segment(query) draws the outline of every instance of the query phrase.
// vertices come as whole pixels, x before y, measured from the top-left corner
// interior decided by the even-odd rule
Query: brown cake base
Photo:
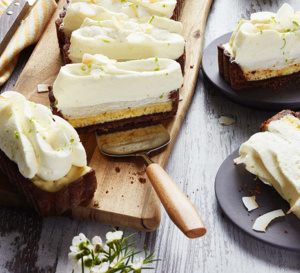
[[[79,128],[75,128],[78,133],[90,133],[96,130],[103,134],[112,132],[119,131],[127,130],[156,124],[163,120],[170,118],[175,116],[178,108],[179,98],[179,91],[178,90],[170,92],[169,98],[173,100],[172,105],[172,110],[168,112],[159,113],[144,115],[137,117],[124,119],[92,125],[87,126]],[[49,86],[49,95],[50,105],[52,109],[53,114],[57,115],[67,120],[57,108],[56,109],[55,102],[56,100],[51,86]]]
[[[0,172],[6,175],[10,181],[17,189],[21,193],[25,196],[27,201],[32,204],[37,212],[38,213],[43,216],[56,216],[61,214],[70,209],[79,205],[84,201],[92,198],[97,187],[97,183],[94,169],[91,170],[83,176],[72,182],[56,192],[48,192],[41,189],[29,180],[22,176],[22,175],[19,171],[17,164],[9,159],[4,152],[0,150]]]
[[[263,132],[268,130],[268,124],[269,124],[273,121],[279,120],[285,116],[287,115],[291,115],[299,119],[300,119],[300,112],[296,112],[289,110],[282,110],[282,111],[278,113],[266,121],[262,123],[259,130]]]
[[[233,62],[234,60],[232,56],[228,53],[222,45],[218,45],[218,60],[219,72],[222,77],[230,84],[233,89],[237,90],[261,87],[273,89],[290,82],[296,79],[300,78],[300,72],[292,73],[294,74],[285,75],[257,81],[250,81],[245,77],[243,72],[241,68],[237,63]]]

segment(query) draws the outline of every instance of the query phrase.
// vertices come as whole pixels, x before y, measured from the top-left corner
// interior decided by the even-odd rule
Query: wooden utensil
[[[27,0],[14,0],[8,7],[5,12],[0,17],[0,55],[2,54],[13,35],[19,26],[22,20],[28,11],[30,6],[32,6],[35,2],[35,0],[25,1]]]
[[[170,141],[170,135],[162,124],[121,132],[112,133],[103,135],[96,132],[97,145],[100,151],[107,156],[117,157],[138,156],[143,158],[147,167],[146,172],[149,179],[158,196],[170,218],[185,235],[190,238],[197,238],[202,236],[206,233],[206,229],[195,207],[183,192],[178,187],[161,166],[153,162],[149,157],[149,153],[159,149],[167,145]]]

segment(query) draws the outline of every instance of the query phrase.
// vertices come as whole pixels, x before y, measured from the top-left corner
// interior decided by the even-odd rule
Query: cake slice
[[[90,132],[98,129],[104,132],[134,128],[140,126],[153,124],[175,115],[177,110],[178,105],[179,93],[178,89],[182,86],[183,80],[181,69],[179,64],[175,61],[168,59],[153,58],[142,60],[138,60],[123,62],[119,62],[109,59],[102,55],[94,55],[84,54],[83,63],[71,64],[62,67],[54,83],[49,95],[53,111],[67,120],[78,132]]]
[[[290,204],[291,210],[300,219],[300,119],[300,112],[295,113],[289,110],[284,110],[268,120],[261,125],[261,132],[254,134],[249,140],[242,144],[239,151],[240,157],[234,160],[237,163],[243,163],[248,171],[256,175],[265,183],[273,186],[278,193]]]
[[[95,54],[102,54],[112,59],[116,59],[120,61],[150,58],[150,57],[169,58],[175,60],[181,57],[184,53],[185,41],[183,37],[178,33],[182,33],[182,23],[161,17],[153,17],[145,22],[143,19],[138,20],[134,19],[124,20],[115,17],[111,20],[97,21],[86,18],[80,29],[75,30],[72,34],[69,46],[64,47],[64,52],[71,62],[76,63],[81,62],[84,53]]]
[[[94,170],[87,166],[85,151],[74,128],[63,119],[52,114],[50,109],[45,106],[27,101],[24,96],[19,93],[11,91],[6,91],[0,97],[0,118],[1,122],[0,131],[0,171],[11,179],[10,180],[34,207],[38,213],[44,216],[51,216],[58,215],[80,204],[84,201],[93,197],[97,184]]]
[[[232,88],[237,90],[261,86],[273,88],[291,81],[292,80],[300,77],[300,12],[294,12],[292,7],[285,3],[277,13],[267,12],[261,12],[252,14],[250,20],[241,19],[238,24],[237,28],[232,35],[229,43],[218,46],[218,61],[220,74],[225,80],[229,82]]]
[[[89,0],[85,1],[81,0],[74,0],[64,7],[64,11],[60,13],[60,18],[56,20],[56,25],[59,43],[61,50],[66,42],[66,38],[69,39],[72,32],[81,26],[85,18],[96,20],[105,20],[112,19],[113,16],[123,19],[136,18],[146,18],[151,21],[152,16],[157,16],[169,18],[172,16],[176,5],[176,0],[137,0],[130,1],[110,0]]]

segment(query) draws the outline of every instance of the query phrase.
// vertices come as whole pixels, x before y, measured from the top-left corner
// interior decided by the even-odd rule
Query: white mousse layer
[[[11,160],[17,164],[20,172],[25,178],[31,179],[37,176],[39,178],[46,181],[52,181],[57,180],[65,176],[70,170],[72,166],[84,167],[87,164],[85,151],[80,141],[77,133],[71,125],[63,119],[52,114],[50,109],[45,106],[27,101],[24,96],[19,93],[11,91],[3,92],[0,98],[0,118],[1,122],[0,131],[0,148],[7,156]]]
[[[300,13],[296,13],[290,5],[284,3],[277,13],[267,12],[261,12],[252,14],[250,20],[240,20],[238,27],[233,34],[229,43],[225,45],[226,50],[233,55],[234,61],[241,66],[244,71],[254,70],[259,69],[263,70],[268,69],[274,69],[278,70],[300,62]]]
[[[273,186],[282,197],[290,203],[291,209],[299,219],[300,217],[300,124],[299,119],[291,115],[288,115],[279,120],[273,121],[268,125],[268,131],[254,134],[248,141],[241,145],[239,152],[241,157],[235,160],[237,162],[244,163],[248,171],[256,175],[264,182]]]
[[[137,108],[144,105],[164,102],[170,100],[169,96],[169,92],[180,88],[183,82],[182,72],[179,64],[175,61],[168,59],[164,59],[152,58],[148,59],[123,62],[117,62],[102,55],[90,55],[85,53],[82,64],[72,64],[62,67],[53,86],[53,90],[57,103],[56,107],[68,118],[74,118],[90,116],[109,111],[125,109],[129,107]]]
[[[114,16],[113,20],[96,21],[86,18],[81,28],[72,33],[70,51],[69,57],[72,62],[80,62],[84,53],[95,54],[101,54],[105,55],[109,58],[120,60],[124,60],[141,59],[153,57],[159,57],[164,58],[177,59],[183,54],[185,43],[184,38],[177,33],[182,31],[182,23],[165,18],[153,17],[146,23],[140,23],[140,21],[132,19],[123,21]]]

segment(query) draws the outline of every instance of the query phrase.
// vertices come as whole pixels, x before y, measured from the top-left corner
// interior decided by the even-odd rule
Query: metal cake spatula
[[[162,167],[151,160],[148,154],[165,146],[170,142],[170,135],[162,124],[157,125],[126,131],[113,133],[102,135],[96,132],[97,145],[101,152],[108,156],[116,157],[139,156],[143,158],[147,166],[146,171],[148,177],[158,196],[170,218],[185,235],[190,238],[197,238],[202,236],[206,233],[206,229],[195,207],[183,192],[178,187]]]

